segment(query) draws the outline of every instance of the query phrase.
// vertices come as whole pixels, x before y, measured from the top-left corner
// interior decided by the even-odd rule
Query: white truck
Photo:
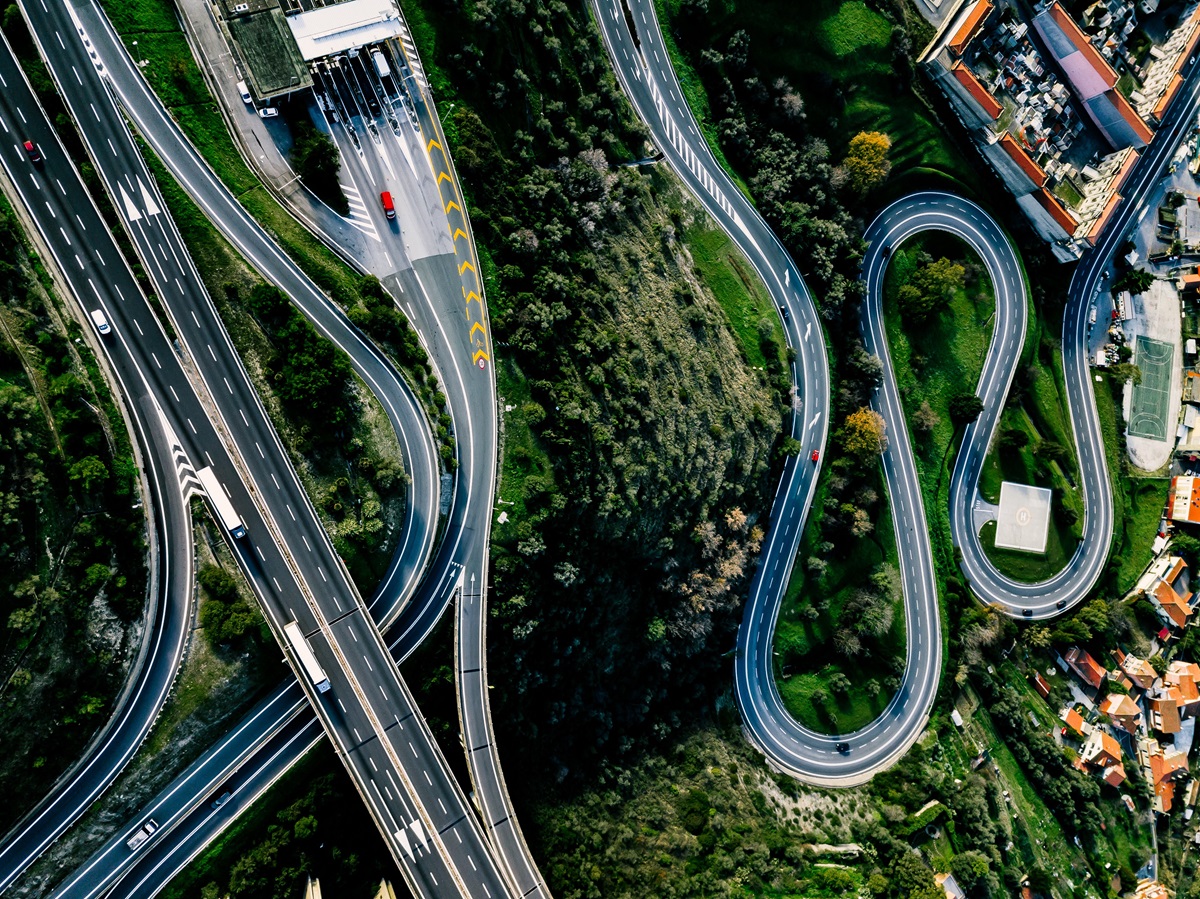
[[[222,485],[210,467],[204,467],[195,472],[221,523],[233,538],[239,539],[245,536],[246,531],[244,525],[226,494]]]
[[[158,823],[153,819],[149,819],[133,835],[127,842],[127,846],[131,851],[135,851],[141,847],[158,829]]]

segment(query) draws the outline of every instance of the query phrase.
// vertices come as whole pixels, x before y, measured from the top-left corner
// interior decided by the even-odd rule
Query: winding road
[[[919,232],[934,230],[955,234],[978,252],[995,286],[996,312],[992,342],[977,389],[985,410],[965,431],[950,483],[951,537],[962,553],[962,571],[980,600],[1015,618],[1045,619],[1071,609],[1091,592],[1104,568],[1113,534],[1112,489],[1087,358],[1086,317],[1118,242],[1160,176],[1197,108],[1197,76],[1194,66],[1150,147],[1146,149],[1122,191],[1127,198],[1095,247],[1082,258],[1073,278],[1064,318],[1064,372],[1085,510],[1082,541],[1065,569],[1040,584],[1019,583],[1001,574],[986,556],[972,518],[979,478],[1025,341],[1028,301],[1021,261],[1000,226],[978,205],[948,193],[921,193],[901,199],[880,213],[868,230],[862,275],[866,289],[861,325],[866,348],[884,361],[884,378],[871,403],[887,422],[889,442],[881,460],[902,558],[901,569],[908,640],[905,671],[895,696],[877,719],[853,734],[824,735],[800,725],[785,708],[775,682],[773,645],[776,623],[819,475],[819,466],[808,462],[811,448],[824,446],[829,425],[829,387],[820,322],[796,264],[714,158],[683,96],[660,30],[653,0],[592,0],[593,10],[621,84],[665,159],[752,263],[780,308],[791,312],[782,322],[800,363],[793,371],[797,403],[791,436],[801,439],[802,453],[787,463],[772,506],[770,529],[745,609],[735,657],[735,691],[748,737],[776,767],[803,781],[826,786],[861,784],[896,761],[922,733],[939,686],[943,644],[938,608],[938,585],[912,446],[888,350],[882,312],[882,282],[891,249]]]

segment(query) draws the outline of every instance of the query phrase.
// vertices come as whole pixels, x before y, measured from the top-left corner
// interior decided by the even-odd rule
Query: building
[[[1034,27],[1043,40],[1048,50],[1067,78],[1086,113],[1115,150],[1131,147],[1141,149],[1149,143],[1153,133],[1125,97],[1116,88],[1118,77],[1114,69],[1094,46],[1076,23],[1060,4],[1056,2],[1033,18]]]
[[[1173,736],[1181,731],[1181,722],[1178,705],[1169,693],[1164,693],[1163,695],[1149,699],[1150,724],[1153,729],[1164,735]]]
[[[1063,721],[1068,731],[1081,738],[1089,736],[1093,730],[1093,726],[1086,721],[1075,707],[1069,707],[1062,710],[1060,717]]]
[[[1099,706],[1100,713],[1109,717],[1115,725],[1132,734],[1136,734],[1142,723],[1142,712],[1136,701],[1126,694],[1110,693]]]
[[[1127,777],[1123,766],[1121,749],[1116,739],[1100,728],[1095,728],[1088,737],[1080,751],[1079,761],[1089,769],[1098,772],[1103,780],[1111,786],[1118,787]]]
[[[1152,56],[1144,74],[1140,89],[1131,93],[1131,99],[1140,115],[1157,123],[1161,123],[1163,115],[1183,84],[1181,71],[1200,41],[1200,4],[1194,4],[1180,18],[1179,24]]]
[[[1195,663],[1177,660],[1171,662],[1163,678],[1163,688],[1169,690],[1171,696],[1175,701],[1181,717],[1185,719],[1195,717],[1200,707],[1200,666]]]
[[[1071,647],[1064,657],[1065,662],[1083,682],[1094,689],[1098,689],[1106,676],[1108,672],[1102,667],[1084,650],[1078,647]]]
[[[1184,523],[1200,523],[1200,478],[1182,475],[1172,478],[1168,502],[1169,516],[1171,520]]]
[[[1138,751],[1139,761],[1154,792],[1153,809],[1160,814],[1169,813],[1174,803],[1176,784],[1187,777],[1188,769],[1186,754],[1173,751],[1167,752],[1154,739],[1144,738],[1138,742]]]
[[[1157,679],[1158,675],[1154,668],[1148,662],[1130,654],[1128,655],[1118,651],[1120,658],[1119,664],[1121,669],[1137,687],[1143,690],[1149,690]]]
[[[935,883],[942,888],[947,899],[966,899],[966,894],[958,884],[952,874],[946,873],[939,873],[934,876]]]

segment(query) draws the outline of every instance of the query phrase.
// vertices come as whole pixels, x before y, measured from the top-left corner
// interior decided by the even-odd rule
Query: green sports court
[[[1133,361],[1141,370],[1141,383],[1133,387],[1132,402],[1127,431],[1127,435],[1157,440],[1167,440],[1170,392],[1174,357],[1173,345],[1142,336],[1137,336]]]

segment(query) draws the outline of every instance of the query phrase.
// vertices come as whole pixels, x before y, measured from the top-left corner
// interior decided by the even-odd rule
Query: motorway
[[[490,347],[478,337],[479,323],[468,330],[469,353],[447,351],[442,319],[453,321],[459,307],[456,296],[475,292],[474,265],[461,265],[449,254],[413,271],[391,270],[392,262],[405,256],[398,239],[374,254],[374,273],[382,277],[413,318],[414,299],[420,312],[432,312],[421,331],[432,332],[431,353],[455,374],[444,386],[458,429],[460,460],[467,477],[460,474],[460,490],[455,490],[448,533],[455,537],[445,542],[414,603],[407,606],[393,633],[392,651],[402,659],[433,626],[450,595],[455,574],[472,569],[472,576],[461,575],[456,625],[462,723],[466,733],[478,801],[506,869],[522,894],[548,895],[519,829],[503,781],[491,731],[484,660],[484,581],[474,573],[486,571],[487,531],[491,508],[469,499],[473,496],[491,496],[494,480],[494,437],[496,433],[494,381],[484,365],[476,365]],[[252,750],[296,715],[311,724],[295,683],[283,686],[266,705],[270,714],[253,714],[228,738],[202,759],[150,806],[157,820],[175,821],[175,817],[203,804],[200,800],[236,770],[239,783],[233,783],[236,797],[240,783],[246,787],[239,800],[265,789],[265,784],[314,741],[314,729],[292,720],[288,732],[304,730],[311,738],[288,741],[286,749],[277,751],[268,746],[255,756]],[[59,887],[59,895],[98,895],[132,860],[117,837]],[[167,851],[176,870],[237,813],[239,803],[230,802],[217,813],[205,815],[204,827],[188,829],[185,839],[175,839]],[[431,221],[433,235],[452,215],[456,179],[442,192],[451,194],[440,202],[434,186],[432,203],[414,203],[415,208],[436,211],[443,221]],[[134,93],[144,89],[130,67],[108,74]],[[386,241],[397,226],[384,221],[354,225]],[[434,308],[421,284],[421,275],[437,283],[444,308]],[[425,81],[411,41],[405,36],[400,52],[408,57],[415,77]],[[439,122],[429,120],[423,103],[419,105],[426,133],[439,133]],[[420,142],[403,150],[411,169],[413,156],[423,156]],[[128,880],[140,883],[138,889],[152,890],[152,884],[134,871]],[[392,603],[375,612],[385,621],[397,605]],[[361,162],[364,155],[351,151],[346,156],[347,163]],[[447,247],[463,235],[461,231],[441,240]],[[469,223],[459,209],[457,227],[469,229]],[[408,242],[425,235],[411,229],[404,237]],[[439,144],[430,144],[430,163],[434,163]],[[166,877],[170,872],[157,863],[155,876]],[[398,205],[402,220],[408,213],[408,205]],[[469,380],[470,390],[462,389],[464,373]],[[468,239],[461,250],[474,253]],[[393,177],[397,167],[384,160]],[[463,431],[474,438],[463,443]],[[382,221],[382,211],[370,207]],[[449,167],[449,158],[442,158],[443,166]],[[150,861],[150,851],[139,857]],[[381,256],[389,268],[378,265]],[[424,298],[430,309],[418,305]],[[139,861],[138,869],[149,866]]]
[[[477,895],[504,895],[508,893],[478,827],[372,624],[368,621],[258,402],[238,406],[234,383],[253,393],[210,303],[188,293],[182,282],[174,276],[159,288],[186,345],[190,346],[188,321],[214,329],[214,337],[198,346],[213,358],[191,356],[207,385],[223,422],[242,420],[236,429],[223,428],[243,449],[241,463],[250,475],[222,476],[252,535],[272,534],[265,524],[259,529],[246,511],[253,503],[230,482],[246,478],[269,510],[274,533],[282,534],[278,523],[286,522],[288,557],[280,556],[281,569],[266,580],[244,550],[239,555],[278,634],[284,620],[299,620],[335,686],[333,694],[320,703],[322,718],[383,830],[397,862],[415,890],[431,892],[448,883]],[[86,107],[77,116],[84,129],[90,129],[87,105],[95,122],[116,118],[103,82],[97,77],[105,67],[81,20],[56,7],[27,11],[43,44],[60,47],[52,56],[61,83],[77,82],[69,93]],[[379,354],[367,346],[294,266],[277,263],[281,256],[256,226],[244,230],[236,244],[294,297],[302,293],[323,317],[305,309],[327,335],[344,346],[358,343],[350,357],[387,406],[403,391],[378,389],[384,374],[401,383]],[[414,483],[430,491],[428,500],[410,503],[413,512],[434,510],[435,463],[426,472],[412,471]],[[125,154],[117,141],[103,134],[91,143],[102,159],[106,145],[118,159]],[[171,254],[185,272],[190,266],[180,244]],[[152,248],[146,255],[147,270],[162,269]],[[132,221],[169,219],[143,210]],[[414,402],[408,422],[425,424]],[[130,191],[142,185],[125,170]],[[228,196],[221,196],[229,207],[244,215]],[[110,182],[114,195],[121,195],[122,184]],[[413,572],[423,563],[418,546]],[[212,315],[202,325],[196,311]],[[193,187],[193,197],[212,200]],[[223,383],[233,400],[227,400],[219,385]],[[91,30],[100,34],[103,23],[95,23]],[[377,370],[363,370],[364,359]],[[171,287],[178,287],[182,300],[174,296]],[[222,362],[237,370],[221,371]],[[263,561],[261,544],[253,546]]]
[[[183,654],[191,624],[193,583],[190,515],[180,483],[175,448],[154,399],[153,381],[161,389],[158,372],[147,375],[121,345],[90,334],[88,344],[101,349],[117,382],[143,461],[142,477],[147,500],[150,555],[149,604],[145,621],[147,638],[107,726],[94,737],[76,765],[60,779],[60,784],[71,783],[71,790],[56,789],[12,829],[15,836],[0,847],[0,891],[60,834],[63,822],[74,820],[97,798],[134,755],[152,725],[171,688]],[[74,176],[5,42],[0,49],[0,120],[0,163],[26,208],[42,205],[48,212],[36,220],[46,247],[64,263],[75,255],[66,241],[68,233],[78,240],[87,232],[108,234],[104,223],[89,205],[69,203],[68,191],[52,189],[59,184],[72,188]],[[21,143],[28,138],[47,151],[44,169],[33,171]],[[101,254],[116,259],[115,249],[100,247]]]

